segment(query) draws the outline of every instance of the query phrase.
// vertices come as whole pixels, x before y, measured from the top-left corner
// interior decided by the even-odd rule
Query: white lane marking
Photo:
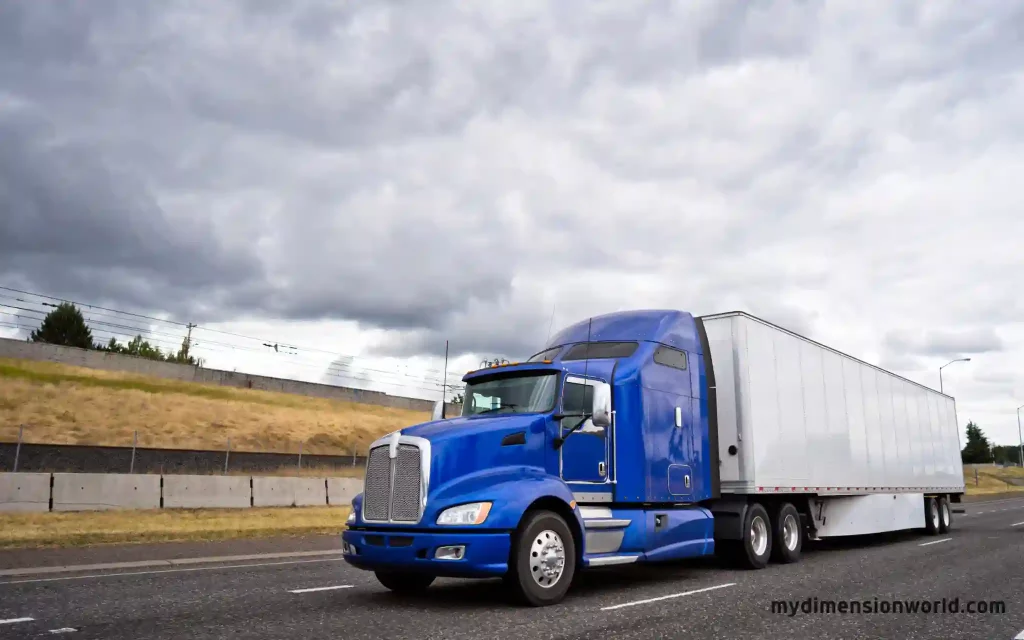
[[[328,550],[238,555],[183,558],[175,558],[163,560],[150,560],[93,564],[33,567],[14,569],[0,570],[0,576],[9,577],[28,575],[123,569],[137,569],[153,567],[171,567],[204,564],[239,562],[258,560],[274,560],[339,555],[343,552],[339,549]]]
[[[213,567],[200,567],[163,570],[84,575],[34,579],[0,582],[0,586],[7,585],[76,580],[95,578],[105,578],[125,576],[151,575],[158,574],[204,571],[286,565],[340,561],[341,557],[325,559],[303,560],[233,565],[221,565]]]
[[[1023,630],[1015,636],[1013,640],[1024,640],[1024,630]]]
[[[919,544],[919,546],[926,546],[940,543],[952,540],[952,538],[945,538],[947,539],[942,539],[925,543]]]
[[[49,630],[49,634],[57,634],[70,633],[78,630],[74,628],[66,627],[65,628],[53,629]]]
[[[1011,526],[1016,527],[1016,526],[1020,526],[1024,525],[1024,521],[1017,523],[1011,525]]]
[[[736,585],[736,583],[727,583],[710,587],[658,597],[615,605],[601,608],[602,611],[606,611],[644,604],[701,593]]]
[[[11,624],[33,621],[35,619],[30,617],[23,617],[21,618],[16,618],[12,619],[0,620],[0,625]]]
[[[287,591],[290,593],[297,594],[326,591],[353,588],[354,585],[334,585],[336,586],[331,586],[308,588]]]

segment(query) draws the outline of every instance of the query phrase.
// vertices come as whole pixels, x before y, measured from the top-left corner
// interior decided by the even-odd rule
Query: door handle
[[[603,477],[606,475],[606,467],[605,462],[601,461],[603,462],[599,462],[598,469],[599,475]]]

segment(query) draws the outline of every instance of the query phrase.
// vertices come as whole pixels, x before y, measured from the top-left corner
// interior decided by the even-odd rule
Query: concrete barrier
[[[326,478],[266,477],[253,477],[252,491],[253,507],[296,506],[327,506]]]
[[[112,509],[160,509],[161,488],[159,475],[126,474],[105,474],[53,473],[53,511],[101,510]]]
[[[51,473],[0,473],[0,511],[7,512],[49,512],[50,486]]]
[[[363,481],[356,478],[327,478],[327,495],[328,503],[333,506],[350,506],[352,498],[362,491]]]
[[[169,475],[164,475],[163,480],[163,508],[248,508],[251,504],[250,476]]]

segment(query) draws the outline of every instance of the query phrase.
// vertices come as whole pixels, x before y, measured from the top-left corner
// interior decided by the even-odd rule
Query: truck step
[[[587,566],[592,567],[609,566],[616,565],[631,564],[637,562],[641,556],[637,555],[619,555],[609,556],[600,556],[585,558]]]
[[[611,509],[606,507],[597,507],[585,506],[580,508],[581,515],[583,516],[585,528],[589,530],[618,529],[626,528],[632,523],[632,519],[624,518],[614,518]]]

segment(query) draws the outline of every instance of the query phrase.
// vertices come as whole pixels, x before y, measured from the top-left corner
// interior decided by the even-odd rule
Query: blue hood
[[[418,424],[401,430],[402,435],[421,437],[430,441],[432,453],[430,487],[430,495],[442,490],[446,484],[477,471],[509,466],[544,466],[544,453],[548,438],[544,428],[548,417],[544,415],[527,415],[505,414],[485,417],[459,417]],[[502,447],[501,441],[507,435],[516,432],[525,432],[526,444]]]

